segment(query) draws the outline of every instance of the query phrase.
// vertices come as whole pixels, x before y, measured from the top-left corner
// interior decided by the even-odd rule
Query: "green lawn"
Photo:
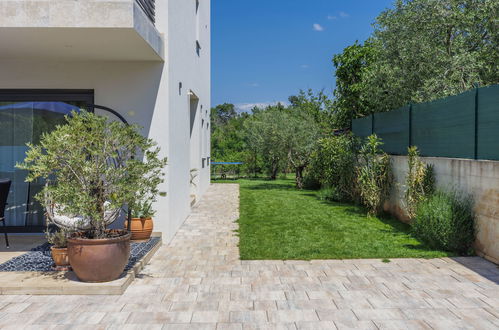
[[[261,180],[238,180],[241,190],[240,217],[239,221],[240,249],[241,258],[245,260],[266,259],[328,259],[417,257],[430,258],[447,256],[451,253],[430,249],[411,235],[409,226],[389,217],[367,217],[362,208],[354,205],[321,201],[315,196],[316,192],[307,190],[299,191],[295,189],[292,180],[265,181]]]

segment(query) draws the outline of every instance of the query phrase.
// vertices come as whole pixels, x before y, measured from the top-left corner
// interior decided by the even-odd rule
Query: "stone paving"
[[[378,260],[253,261],[240,261],[238,250],[237,225],[239,189],[237,185],[211,185],[207,194],[194,208],[192,214],[181,228],[171,244],[163,246],[135,281],[122,296],[0,296],[0,328],[123,329],[376,329],[499,329],[499,268],[481,258],[394,259],[389,264]]]

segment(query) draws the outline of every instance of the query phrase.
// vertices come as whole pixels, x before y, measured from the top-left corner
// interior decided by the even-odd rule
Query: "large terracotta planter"
[[[119,278],[128,262],[130,254],[130,233],[123,232],[123,235],[115,238],[99,239],[89,239],[77,237],[68,238],[68,252],[70,264],[78,279],[84,282],[107,282]]]
[[[136,241],[145,241],[149,240],[153,231],[153,219],[149,217],[150,218],[131,218],[131,240]],[[125,221],[125,226],[126,228],[129,222]]]
[[[55,270],[67,270],[70,266],[68,254],[68,249],[66,248],[61,248],[51,247],[51,255],[53,260],[55,264]]]

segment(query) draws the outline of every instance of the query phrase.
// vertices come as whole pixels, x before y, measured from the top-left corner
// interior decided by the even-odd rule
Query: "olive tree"
[[[29,172],[26,180],[30,182],[43,178],[46,183],[44,188],[36,197],[47,210],[53,210],[56,204],[58,213],[88,224],[88,226],[81,226],[87,238],[102,238],[107,236],[106,226],[109,222],[109,211],[114,213],[128,203],[137,206],[145,195],[154,199],[158,184],[162,182],[162,173],[167,161],[159,157],[159,149],[153,141],[140,135],[138,126],[128,126],[85,111],[79,113],[73,112],[71,116],[66,116],[67,124],[58,126],[52,132],[44,133],[38,145],[29,144],[24,163],[16,165]]]

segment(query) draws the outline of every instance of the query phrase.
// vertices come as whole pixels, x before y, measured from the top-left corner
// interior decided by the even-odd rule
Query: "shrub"
[[[39,145],[28,144],[29,149],[26,153],[25,162],[16,166],[30,172],[26,181],[31,182],[40,179],[45,179],[46,183],[43,189],[36,197],[49,212],[53,214],[56,206],[59,213],[72,219],[70,229],[79,228],[86,222],[90,224],[83,229],[87,238],[108,238],[107,224],[116,218],[120,209],[127,203],[133,210],[138,197],[155,195],[158,186],[163,180],[163,170],[166,165],[166,159],[159,158],[159,149],[153,140],[141,136],[139,126],[128,126],[88,112],[83,111],[66,117],[67,124],[56,127],[52,132],[43,134]]]
[[[382,142],[375,134],[369,136],[365,144],[361,147],[359,163],[357,169],[357,180],[361,203],[367,208],[369,214],[378,214],[382,211],[384,201],[389,197],[392,180],[391,166],[389,156],[380,149]]]
[[[415,235],[432,247],[454,252],[463,255],[470,254],[472,244],[475,238],[475,230],[473,208],[473,199],[469,196],[460,194],[454,191],[450,192],[438,191],[420,202],[416,210],[416,214],[412,224],[412,228]]]
[[[321,189],[317,192],[317,196],[320,200],[333,201],[341,201],[343,200],[343,196],[342,194],[337,187],[333,186],[331,187],[326,187]]]
[[[303,186],[305,189],[314,190],[318,190],[321,188],[321,184],[319,180],[316,177],[313,171],[307,170],[306,170],[304,175],[303,182]]]
[[[355,200],[354,188],[355,184],[355,167],[358,151],[360,144],[359,139],[352,134],[344,134],[346,135],[335,136],[319,140],[317,148],[312,155],[311,165],[309,171],[309,175],[314,179],[320,183],[322,187],[335,187],[338,193],[339,199],[344,200]]]
[[[417,147],[413,146],[408,148],[408,172],[406,178],[406,189],[405,196],[407,213],[411,219],[414,218],[417,206],[422,200],[434,192],[435,181],[433,167],[432,165],[423,163],[420,159]]]

